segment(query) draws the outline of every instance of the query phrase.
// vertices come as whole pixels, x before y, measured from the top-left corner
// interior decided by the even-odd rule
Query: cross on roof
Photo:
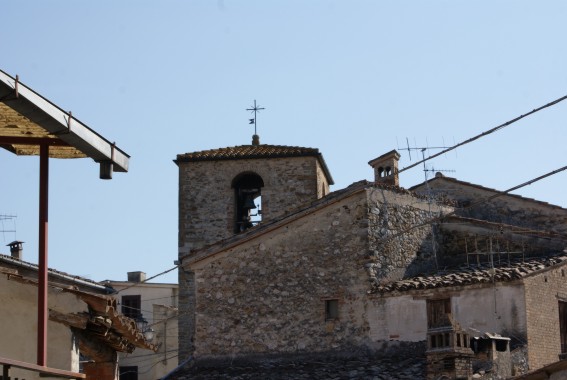
[[[254,106],[251,108],[247,108],[246,110],[253,112],[254,112],[254,117],[253,119],[249,119],[249,124],[254,124],[255,132],[254,130],[254,135],[257,135],[257,112],[261,111],[259,110],[263,110],[266,108],[260,107],[256,104],[256,100],[254,100]]]

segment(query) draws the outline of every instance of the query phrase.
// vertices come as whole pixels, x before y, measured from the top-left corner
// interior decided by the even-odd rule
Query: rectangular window
[[[126,316],[134,319],[138,318],[141,314],[141,295],[126,295],[122,297],[121,304],[122,302],[121,308],[122,314]]]
[[[444,299],[427,300],[427,314],[428,328],[442,327],[450,325],[450,320],[449,322],[448,316],[451,312],[451,303],[449,298]]]
[[[567,353],[567,302],[559,301],[559,322],[560,332],[561,352],[562,354]]]
[[[138,367],[136,366],[123,366],[119,367],[119,380],[138,380]]]
[[[325,319],[326,321],[333,320],[337,320],[339,317],[339,304],[338,299],[328,299],[330,300],[325,300]]]

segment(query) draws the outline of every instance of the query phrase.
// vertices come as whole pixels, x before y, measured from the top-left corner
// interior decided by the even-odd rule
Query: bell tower
[[[259,224],[276,219],[327,194],[333,181],[319,149],[298,147],[259,144],[259,140],[256,135],[253,144],[187,153],[178,155],[175,162],[179,168],[179,256],[184,256],[195,250],[250,229]]]
[[[298,147],[260,144],[259,137],[255,134],[251,145],[245,145],[180,154],[174,161],[179,169],[179,259],[190,257],[194,251],[235,235],[249,232],[263,223],[273,221],[326,195],[333,180],[322,156],[318,149]],[[196,291],[195,273],[179,269],[179,312],[186,317],[180,319],[179,353],[180,362],[194,351],[193,338],[195,329]]]

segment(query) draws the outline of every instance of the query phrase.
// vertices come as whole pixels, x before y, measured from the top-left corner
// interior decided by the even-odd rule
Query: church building
[[[398,170],[399,153],[393,150],[370,161],[375,181],[360,181],[334,192],[328,191],[333,179],[318,149],[260,144],[258,135],[254,135],[252,144],[181,154],[174,160],[179,168],[179,362],[293,357],[379,353],[416,344],[423,348],[420,355],[434,362],[427,368],[442,368],[449,378],[473,376],[474,352],[471,337],[482,333],[512,335],[513,348],[521,346],[531,369],[545,366],[567,352],[567,297],[565,239],[567,231],[567,209],[438,175],[433,179],[409,190],[399,187]],[[508,375],[526,370],[509,366]]]

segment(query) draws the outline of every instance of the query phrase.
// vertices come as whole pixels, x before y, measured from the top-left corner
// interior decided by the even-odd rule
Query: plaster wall
[[[148,283],[116,282],[109,282],[112,287],[121,292],[116,296],[119,302],[124,295],[141,295],[141,311],[143,316],[148,322],[148,326],[154,330],[154,338],[152,343],[159,345],[159,350],[156,354],[151,351],[137,348],[132,354],[119,353],[119,367],[138,366],[138,380],[153,380],[162,377],[175,368],[178,363],[177,357],[178,341],[178,288],[177,284]]]
[[[114,282],[110,281],[109,284],[120,293],[114,296],[117,298],[119,304],[121,304],[121,297],[129,295],[141,295],[141,311],[144,318],[151,324],[159,321],[154,321],[153,305],[156,304],[172,307],[178,307],[178,284],[166,284],[142,283],[138,284],[129,282]]]
[[[395,297],[373,298],[368,313],[369,324],[370,328],[369,335],[372,341],[406,341],[417,342],[426,340],[427,323],[426,316],[426,308],[424,299],[415,299],[410,295]]]
[[[0,277],[0,328],[0,356],[30,363],[37,363],[37,287],[10,280],[3,273]],[[79,356],[78,345],[70,329],[62,324],[48,321],[47,366],[60,369],[79,372]],[[48,295],[49,308],[64,313],[86,311],[88,306],[71,294],[56,292],[50,288]],[[10,372],[12,378],[33,379],[40,379],[39,374],[32,372],[13,368]]]
[[[425,340],[427,331],[427,299],[451,298],[452,316],[461,326],[473,336],[487,332],[510,336],[524,340],[526,336],[526,322],[524,296],[522,285],[497,285],[496,289],[491,288],[480,288],[425,290],[419,293],[400,294],[373,298],[372,307],[369,312],[370,337],[375,341],[388,340],[396,340],[417,342]]]
[[[453,314],[457,322],[472,335],[488,332],[495,333],[525,341],[526,333],[526,308],[524,296],[524,290],[521,284],[515,284],[497,283],[494,287],[470,288],[454,294],[451,298]]]

